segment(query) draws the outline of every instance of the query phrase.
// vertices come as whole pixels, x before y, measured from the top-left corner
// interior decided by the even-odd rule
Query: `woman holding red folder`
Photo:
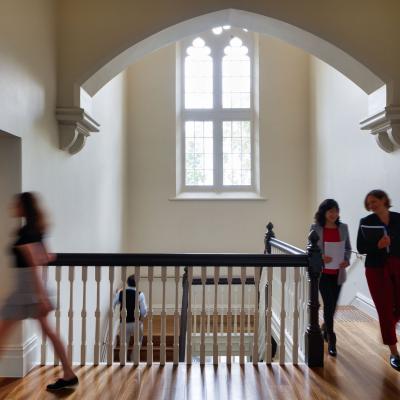
[[[379,320],[383,343],[390,348],[390,363],[393,368],[400,371],[400,356],[397,348],[396,325],[400,318],[400,213],[389,211],[391,202],[387,194],[381,190],[372,190],[365,197],[364,204],[367,211],[373,212],[366,217],[361,219],[357,240],[357,248],[359,252],[366,255],[365,265],[366,269],[366,276],[370,292],[378,313]]]
[[[328,354],[332,356],[337,356],[336,341],[336,335],[334,331],[334,316],[342,285],[346,278],[346,273],[345,269],[349,264],[351,253],[351,247],[348,229],[347,225],[341,222],[339,216],[339,204],[333,199],[326,199],[320,204],[315,216],[315,222],[310,229],[315,231],[319,237],[318,245],[321,250],[325,267],[322,272],[319,284],[319,289],[323,302],[323,306],[324,324],[322,328],[324,338],[328,343]],[[329,248],[336,245],[341,253],[335,265],[335,261],[329,253]]]

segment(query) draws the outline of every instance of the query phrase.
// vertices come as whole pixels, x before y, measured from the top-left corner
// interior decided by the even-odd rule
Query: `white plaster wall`
[[[379,149],[375,142],[374,137],[360,130],[358,123],[367,114],[368,100],[367,95],[341,74],[320,60],[311,57],[310,72],[310,88],[311,144],[310,148],[311,160],[311,168],[312,196],[310,203],[314,212],[319,203],[324,199],[330,197],[334,198],[338,201],[341,208],[341,217],[343,221],[349,224],[352,246],[356,251],[356,238],[359,219],[367,214],[363,206],[364,195],[372,189],[380,188],[388,192],[393,201],[393,211],[400,211],[400,189],[399,185],[400,159],[400,152],[388,154]],[[357,293],[371,298],[366,282],[363,263],[353,257],[353,263],[348,274],[348,280],[344,286],[340,303],[349,304]]]
[[[0,129],[21,138],[22,152],[22,159],[18,160],[20,165],[15,165],[16,160],[8,164],[8,168],[17,168],[22,177],[15,181],[14,193],[25,187],[29,181],[26,171],[33,172],[39,172],[44,169],[46,157],[41,157],[41,165],[38,161],[26,163],[26,154],[31,151],[26,146],[28,141],[35,144],[36,149],[52,147],[56,145],[52,135],[55,125],[50,114],[54,109],[56,78],[54,31],[54,11],[52,1],[40,0],[34,4],[19,0],[15,1],[4,0],[1,5],[0,22]],[[10,348],[4,352],[4,356],[0,362],[0,369],[3,376],[20,376],[31,366],[25,365],[25,359],[29,365],[31,360],[30,354],[25,354],[24,344],[30,341],[35,336],[35,332],[28,328],[29,323],[24,322],[20,334],[11,338],[12,344]],[[0,190],[5,195],[11,196],[10,188],[4,187],[4,181]],[[1,268],[4,275],[8,275],[7,265],[2,264]],[[9,219],[4,224],[4,228],[11,228],[11,223]],[[2,280],[2,287],[13,284]],[[10,199],[3,199],[4,203],[10,203]]]
[[[121,74],[94,97],[94,110],[101,125],[101,132],[90,137],[84,150],[76,156],[71,156],[58,149],[58,131],[55,117],[56,69],[55,17],[54,2],[50,0],[37,0],[35,4],[21,0],[3,0],[0,18],[0,129],[22,138],[22,189],[39,191],[51,216],[52,227],[50,241],[54,251],[116,251],[120,249],[123,202],[125,114],[124,101],[125,97],[124,86],[125,75]]]
[[[63,208],[56,217],[59,219],[54,228],[54,235],[51,239],[55,242],[54,247],[58,252],[121,252],[124,226],[123,222],[125,170],[125,117],[126,73],[121,73],[98,92],[93,100],[93,108],[100,117],[101,133],[92,137],[83,152],[72,158],[62,171],[63,177],[60,181],[68,187],[59,189],[57,196],[59,200],[70,196],[69,200],[60,202]],[[87,362],[93,362],[95,336],[96,285],[95,278],[95,268],[89,266],[87,282]],[[80,349],[82,329],[81,313],[83,300],[82,269],[78,266],[75,271],[73,311],[74,310],[74,345],[73,362],[80,362],[81,349]],[[68,267],[62,267],[61,302],[61,335],[66,344],[68,340],[68,326],[69,294]],[[109,303],[109,291],[108,268],[101,268],[100,310],[101,342],[103,339]],[[55,268],[50,267],[49,282],[55,282]],[[119,270],[115,277],[116,287],[119,283]],[[72,175],[68,170],[68,164],[74,169]],[[62,243],[57,242],[57,234],[61,237]],[[49,347],[49,358],[54,357]],[[51,321],[55,323],[55,318],[51,316]],[[79,231],[76,235],[75,230]]]
[[[10,215],[10,210],[11,200],[14,194],[21,190],[21,143],[19,138],[0,132],[0,225],[0,268],[2,268],[2,282],[5,284],[0,287],[0,295],[1,299],[8,294],[12,280],[12,271],[10,267],[12,262],[10,251],[10,246],[13,239],[12,233],[17,229],[17,221],[12,219]]]
[[[58,130],[55,118],[57,79],[55,2],[51,0],[38,0],[34,2],[22,0],[2,0],[0,16],[0,129],[21,138],[22,150],[22,190],[32,190],[40,192],[51,221],[49,240],[51,250],[58,252],[73,252],[120,251],[123,231],[124,185],[124,144],[126,128],[125,107],[125,73],[121,74],[102,89],[94,99],[94,108],[101,126],[101,132],[90,137],[84,150],[76,156],[71,156],[58,149]],[[26,321],[22,341],[29,340],[35,333],[35,322]],[[93,304],[93,295],[89,300]]]
[[[278,237],[303,247],[305,240],[304,234],[308,222],[303,210],[307,208],[308,192],[308,55],[301,51],[275,39],[260,37],[260,142],[261,164],[261,194],[268,199],[264,201],[169,201],[175,194],[175,46],[169,46],[151,54],[131,66],[128,71],[129,98],[128,103],[128,137],[127,230],[125,247],[126,251],[153,252],[261,252],[266,222],[274,221]]]
[[[12,262],[10,251],[10,246],[13,239],[12,233],[17,227],[17,221],[10,218],[10,200],[14,194],[21,190],[21,146],[20,139],[0,131],[0,229],[0,257],[1,279],[2,284],[0,287],[0,308],[3,304],[3,301],[9,293],[14,283],[13,269],[11,268]],[[8,348],[18,346],[23,340],[23,333],[22,324],[18,324],[2,346]],[[9,361],[17,354],[6,351],[2,354]],[[4,364],[0,362],[0,376],[4,376],[6,371]]]

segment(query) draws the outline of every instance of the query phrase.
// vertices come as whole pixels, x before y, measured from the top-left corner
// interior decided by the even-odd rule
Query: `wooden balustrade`
[[[268,272],[267,285],[269,291],[266,314],[267,314],[267,331],[270,325],[269,319],[276,318],[279,332],[276,336],[279,341],[279,363],[284,364],[287,351],[286,344],[289,343],[291,348],[291,363],[298,364],[300,354],[309,367],[323,367],[323,343],[318,320],[319,303],[318,298],[318,283],[323,264],[320,250],[317,244],[319,237],[314,231],[309,234],[309,244],[306,252],[296,247],[276,239],[273,230],[273,225],[268,223],[265,238],[265,254],[288,255],[308,255],[308,264],[305,268],[294,264],[292,269],[281,269],[281,275],[279,281],[281,288],[280,294],[274,296],[272,278]],[[266,342],[266,357],[269,361],[271,347]],[[267,338],[274,337],[273,332],[267,332]],[[286,326],[287,316],[291,326]],[[276,317],[279,310],[280,318]],[[305,330],[304,340],[301,339]],[[290,271],[289,278],[286,271]]]
[[[309,346],[318,345],[318,325],[314,316],[307,328],[308,342],[302,343],[303,337],[307,319],[304,315],[304,305],[309,302],[309,311],[316,313],[314,291],[307,297],[304,269],[310,270],[310,251],[314,252],[312,279],[318,274],[318,262],[316,249],[312,247],[308,254],[276,240],[270,231],[266,248],[279,250],[281,254],[59,254],[53,266],[55,270],[56,291],[57,295],[55,317],[56,330],[68,333],[67,345],[68,355],[74,361],[78,361],[77,351],[80,347],[80,365],[105,363],[111,365],[117,357],[121,366],[132,360],[135,366],[144,361],[149,365],[156,361],[163,365],[168,362],[191,364],[195,356],[202,365],[210,360],[216,366],[224,356],[228,365],[237,360],[242,364],[250,361],[256,365],[260,359],[267,363],[273,362],[273,349],[274,321],[278,316],[279,363],[289,362],[298,363],[302,356],[308,364],[316,366],[320,361],[312,358],[320,353]],[[141,323],[135,323],[132,339],[126,337],[127,298],[126,294],[127,276],[134,271],[136,283],[134,321],[141,320],[139,292],[143,290],[148,301],[148,312],[144,324],[145,336],[141,342]],[[113,302],[117,288],[122,288],[122,301],[118,314],[113,311]],[[41,363],[46,364],[47,344],[43,337],[41,351]],[[288,361],[286,346],[288,331],[293,343]],[[62,268],[68,267],[68,287],[62,280]],[[69,306],[67,315],[62,308],[61,298],[68,299]],[[260,294],[266,289],[265,307],[260,302]],[[260,358],[259,338],[264,338],[263,352]],[[104,266],[108,268],[108,279],[101,279]],[[280,297],[279,311],[275,310],[276,295]],[[81,270],[80,280],[76,282],[76,272]],[[48,281],[48,275],[44,268],[43,279]],[[118,325],[118,341],[113,333]],[[193,275],[200,267],[200,276]],[[73,333],[80,328],[80,334]],[[94,270],[94,280],[90,278]],[[278,279],[280,287],[274,283]],[[119,354],[114,351],[119,346]],[[75,314],[77,307],[81,312]],[[53,363],[58,364],[56,356]],[[238,268],[239,276],[234,273]]]

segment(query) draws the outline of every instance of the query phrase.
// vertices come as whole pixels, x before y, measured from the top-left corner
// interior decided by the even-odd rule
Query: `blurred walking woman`
[[[334,331],[334,316],[342,285],[346,278],[346,273],[345,269],[349,264],[351,253],[351,247],[348,229],[347,225],[341,222],[339,216],[339,205],[334,199],[325,199],[319,206],[318,210],[315,215],[315,224],[311,225],[311,230],[315,230],[319,237],[318,245],[323,255],[324,266],[319,283],[319,288],[323,301],[323,306],[324,324],[322,328],[324,338],[328,343],[328,353],[332,356],[337,356],[336,341],[336,335]],[[340,242],[344,242],[344,247],[338,247],[343,254],[337,264],[333,265],[334,261],[331,256],[327,254],[328,242],[340,244]]]
[[[388,211],[392,204],[387,194],[381,190],[372,190],[365,197],[364,204],[367,211],[373,211],[370,215],[361,219],[357,240],[357,248],[360,253],[366,254],[365,267],[367,281],[371,295],[377,309],[383,342],[390,350],[389,362],[393,368],[400,371],[400,356],[397,348],[396,325],[400,318],[400,213]]]
[[[37,319],[44,333],[48,336],[52,343],[55,351],[62,363],[64,377],[47,386],[47,390],[56,390],[78,384],[78,379],[74,373],[68,360],[63,343],[50,326],[47,320],[47,315],[53,308],[39,273],[39,266],[47,265],[50,260],[43,242],[43,237],[46,230],[46,225],[44,213],[40,208],[36,196],[32,193],[26,192],[15,196],[12,206],[13,217],[24,219],[24,225],[18,230],[17,239],[11,248],[15,260],[16,286],[0,310],[0,349],[12,327],[19,321],[28,318]]]

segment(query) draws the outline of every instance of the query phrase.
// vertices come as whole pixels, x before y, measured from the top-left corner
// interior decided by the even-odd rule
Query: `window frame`
[[[224,30],[221,35],[216,35],[211,31],[188,37],[178,42],[176,46],[176,105],[177,115],[176,178],[177,196],[181,193],[218,193],[247,192],[253,195],[260,193],[259,164],[258,101],[258,34],[251,32],[247,32],[240,28],[231,28],[228,30]],[[213,109],[185,109],[185,66],[186,50],[198,36],[205,40],[205,45],[211,48],[211,54],[213,65]],[[229,40],[234,37],[239,37],[249,50],[247,54],[250,58],[250,108],[223,108],[222,101],[222,64],[224,53],[224,48],[229,45]],[[224,121],[250,121],[251,149],[251,185],[223,185],[223,131],[222,126]],[[185,121],[211,121],[213,125],[213,185],[186,185],[185,179],[186,175],[185,154]]]

